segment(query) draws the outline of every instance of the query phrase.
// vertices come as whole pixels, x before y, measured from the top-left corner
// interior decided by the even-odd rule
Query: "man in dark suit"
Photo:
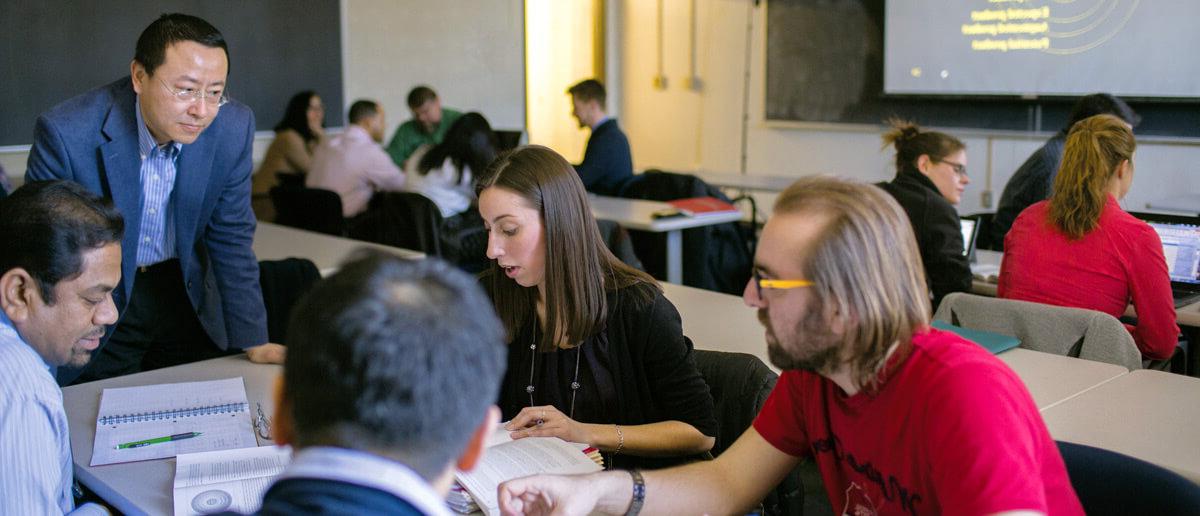
[[[503,329],[488,299],[474,278],[437,258],[414,261],[371,252],[355,259],[315,286],[297,305],[289,329],[289,349],[283,373],[276,384],[276,411],[272,426],[274,440],[296,449],[293,461],[266,494],[259,514],[450,514],[444,503],[455,469],[471,470],[483,454],[487,439],[499,422],[500,411],[494,404],[507,360]]]
[[[631,151],[627,137],[618,126],[616,119],[607,117],[605,105],[606,93],[604,86],[596,79],[587,79],[571,87],[567,92],[572,96],[573,110],[572,115],[578,120],[580,128],[589,127],[592,131],[584,155],[583,162],[575,166],[586,189],[590,192],[601,195],[616,196],[633,174]]]
[[[78,182],[99,195],[111,197],[129,225],[122,242],[122,282],[113,295],[122,316],[86,370],[59,370],[59,383],[94,380],[218,356],[229,351],[255,347],[251,358],[262,360],[278,351],[278,346],[258,346],[267,342],[266,319],[258,278],[257,263],[251,247],[256,223],[249,202],[254,118],[249,108],[225,96],[229,65],[227,47],[220,32],[202,19],[182,14],[164,14],[139,36],[129,76],[71,99],[42,114],[37,121],[25,180],[64,179]]]

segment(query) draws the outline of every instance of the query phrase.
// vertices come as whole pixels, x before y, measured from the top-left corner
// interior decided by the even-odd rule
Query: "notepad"
[[[685,215],[693,217],[701,217],[733,213],[740,213],[736,207],[729,203],[714,197],[695,197],[668,201],[665,202],[670,205]]]
[[[243,380],[239,377],[219,380],[103,389],[98,414],[91,466],[174,457],[178,454],[251,447],[257,446]],[[190,432],[201,432],[199,437],[118,450],[118,445]]]
[[[961,327],[940,321],[932,321],[931,326],[938,329],[952,332],[967,340],[979,344],[993,354],[998,354],[1013,348],[1019,347],[1020,343],[1019,339],[1013,336],[1005,335],[992,332]]]

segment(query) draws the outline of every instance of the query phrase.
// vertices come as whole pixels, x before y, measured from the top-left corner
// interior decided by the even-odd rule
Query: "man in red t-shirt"
[[[817,461],[832,507],[844,514],[1083,514],[1061,458],[1027,390],[1012,371],[978,345],[929,327],[928,295],[916,243],[904,212],[885,192],[869,185],[819,177],[801,179],[780,196],[758,246],[753,278],[744,291],[745,303],[757,309],[765,329],[770,361],[785,371],[753,426],[716,460],[655,472],[607,472],[579,477],[538,476],[507,482],[500,487],[501,507],[508,514],[636,513],[643,508],[652,513],[731,514],[748,510],[805,457]]]

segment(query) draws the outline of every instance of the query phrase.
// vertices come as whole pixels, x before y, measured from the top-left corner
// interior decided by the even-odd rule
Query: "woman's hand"
[[[515,417],[510,421],[505,428],[511,432],[510,436],[514,439],[519,439],[527,437],[557,437],[565,441],[588,444],[592,444],[592,425],[577,422],[567,416],[553,406],[536,406],[525,408]]]
[[[254,363],[273,364],[283,364],[286,358],[287,348],[279,344],[273,343],[268,343],[246,349],[246,353],[249,360]]]

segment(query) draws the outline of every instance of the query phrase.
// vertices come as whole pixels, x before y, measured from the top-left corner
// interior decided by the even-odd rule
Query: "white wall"
[[[691,0],[664,0],[665,72],[668,78],[667,90],[656,90],[651,83],[655,72],[656,1],[622,0],[622,15],[619,28],[623,103],[622,123],[630,139],[636,168],[737,172],[741,171],[741,126],[747,24],[751,23],[750,44],[749,124],[746,151],[746,173],[765,175],[796,175],[828,173],[869,181],[887,180],[894,174],[891,151],[880,151],[882,127],[764,123],[765,4],[755,9],[751,0],[695,0],[697,31],[697,63],[703,89],[698,92],[684,89],[689,54],[688,27]],[[992,133],[947,129],[966,142],[971,182],[959,212],[966,213],[993,210],[1008,177],[1049,134]],[[1144,209],[1146,201],[1184,192],[1200,192],[1200,141],[1140,138],[1134,186],[1124,203],[1128,209]],[[991,190],[992,205],[983,206],[983,192]]]
[[[593,75],[593,37],[594,23],[593,0],[528,0],[526,6],[526,69],[529,142],[551,147],[572,162],[580,162],[589,132],[579,128],[575,119],[571,116],[572,104],[566,90],[574,84]]]
[[[343,0],[343,54],[346,106],[330,109],[329,125],[339,125],[349,104],[359,98],[375,99],[383,104],[390,127],[387,138],[398,124],[412,117],[405,102],[408,90],[424,83],[437,91],[443,105],[465,111],[480,111],[496,129],[525,129],[525,93],[523,43],[524,10],[522,0],[454,1],[424,0]]]

